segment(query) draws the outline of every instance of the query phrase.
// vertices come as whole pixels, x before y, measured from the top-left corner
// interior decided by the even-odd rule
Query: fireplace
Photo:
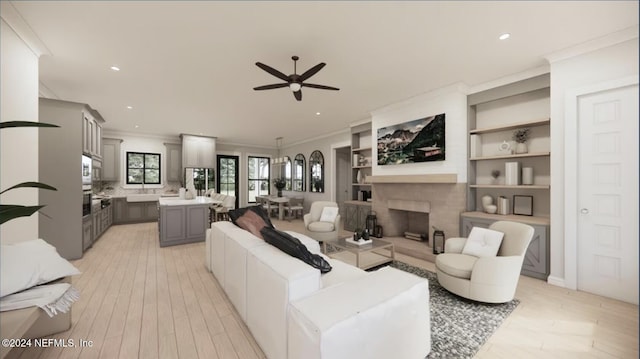
[[[372,210],[377,214],[378,224],[384,228],[384,239],[392,241],[397,252],[434,262],[435,257],[432,253],[431,243],[426,241],[416,241],[405,239],[404,232],[428,233],[431,240],[434,226],[444,232],[446,238],[458,237],[460,232],[460,214],[466,210],[466,183],[379,183],[373,182],[373,191]]]
[[[402,236],[408,239],[419,241],[424,241],[428,243],[429,235],[429,214],[431,206],[428,201],[422,201],[404,200],[392,199],[387,201],[387,206],[389,210],[389,217],[397,225],[398,236]]]

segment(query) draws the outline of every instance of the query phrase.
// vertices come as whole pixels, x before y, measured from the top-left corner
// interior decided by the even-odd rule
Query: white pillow
[[[497,254],[504,236],[504,233],[488,229],[476,227],[473,227],[470,234],[461,253],[478,257],[495,257]]]
[[[333,223],[335,220],[338,214],[338,207],[324,207],[321,214],[319,221],[322,222],[328,222]]]
[[[63,277],[80,274],[79,270],[65,259],[61,257],[53,246],[41,239],[37,239],[7,245],[3,244],[0,249],[0,297],[15,293],[37,285],[46,283]]]

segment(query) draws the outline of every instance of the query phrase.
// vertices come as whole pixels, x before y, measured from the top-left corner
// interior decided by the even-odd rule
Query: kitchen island
[[[217,202],[209,197],[197,197],[194,199],[181,199],[173,197],[163,197],[158,199],[159,213],[159,241],[160,247],[204,241],[207,228],[209,224],[209,207]]]

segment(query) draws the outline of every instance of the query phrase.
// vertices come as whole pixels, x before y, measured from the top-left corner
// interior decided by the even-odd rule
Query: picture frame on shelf
[[[533,216],[533,196],[521,195],[513,195],[513,215],[520,215]]]

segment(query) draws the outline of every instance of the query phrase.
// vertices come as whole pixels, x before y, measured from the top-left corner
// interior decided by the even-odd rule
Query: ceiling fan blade
[[[284,81],[289,81],[289,77],[281,72],[269,66],[259,62],[256,62],[256,66],[260,67],[260,68],[276,77],[280,78]]]
[[[290,85],[287,83],[282,83],[280,84],[273,84],[254,87],[254,90],[265,90],[281,88],[287,87]]]
[[[319,64],[311,68],[302,74],[300,76],[300,81],[304,81],[314,75],[323,68],[326,64],[324,63],[319,63]]]
[[[330,90],[339,90],[339,88],[329,86],[306,83],[303,83],[302,86],[307,87],[319,89]]]
[[[299,91],[293,92],[294,96],[297,99],[295,100],[301,101],[302,99],[302,93],[300,89]]]

